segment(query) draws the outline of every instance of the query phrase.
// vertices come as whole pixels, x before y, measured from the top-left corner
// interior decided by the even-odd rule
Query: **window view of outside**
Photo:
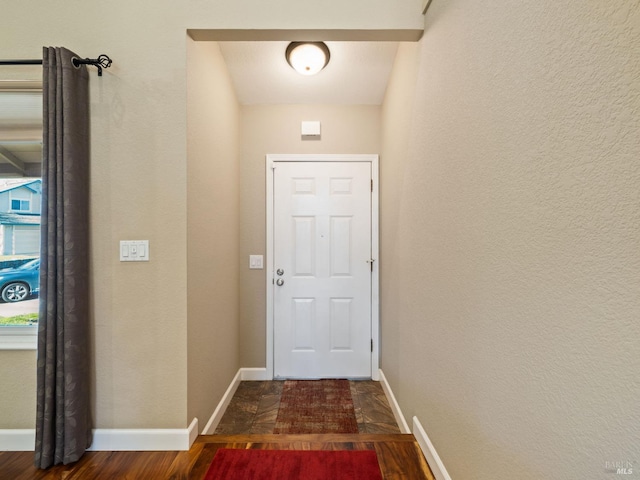
[[[42,142],[42,95],[41,66],[3,69],[0,81],[0,335],[3,326],[32,325],[37,324],[39,305],[39,276],[40,226],[42,187],[41,174]]]
[[[38,313],[40,223],[41,187],[41,179],[12,178],[14,179],[0,179],[0,325],[29,325],[37,323]]]

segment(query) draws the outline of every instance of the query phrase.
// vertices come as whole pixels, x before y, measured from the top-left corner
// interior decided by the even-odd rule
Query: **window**
[[[42,149],[42,96],[41,81],[0,80],[0,151],[5,154],[0,156],[0,349],[36,349],[39,302],[39,246],[41,187],[40,173]],[[41,68],[36,71],[41,75]]]
[[[0,187],[0,349],[33,349],[36,345],[37,327],[39,308],[39,269],[40,265],[39,246],[40,216],[2,212],[2,205],[8,203],[2,201],[3,192]],[[11,200],[12,208],[15,202]]]
[[[11,210],[18,211],[30,211],[30,200],[15,199],[11,199]]]
[[[37,331],[39,303],[38,295],[40,290],[40,261],[39,242],[40,230],[39,215],[34,215],[27,219],[15,218],[23,215],[13,215],[8,218],[1,210],[0,213],[0,349],[14,349],[23,350],[35,348]],[[31,222],[27,225],[11,225],[11,223]]]

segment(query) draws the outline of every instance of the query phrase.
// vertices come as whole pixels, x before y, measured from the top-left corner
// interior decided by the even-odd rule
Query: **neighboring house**
[[[0,187],[0,255],[35,255],[39,254],[40,236],[40,223],[42,184],[41,179],[17,180],[5,181]]]

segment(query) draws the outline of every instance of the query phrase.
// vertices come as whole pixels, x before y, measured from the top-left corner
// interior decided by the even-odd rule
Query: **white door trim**
[[[371,243],[373,262],[371,301],[371,332],[373,343],[373,350],[371,358],[372,380],[379,380],[380,335],[379,320],[379,187],[378,168],[379,158],[377,154],[266,154],[266,161],[266,304],[266,368],[267,378],[273,379],[274,367],[274,344],[273,291],[274,267],[273,263],[274,233],[273,225],[274,205],[274,179],[273,172],[274,162],[369,162],[371,166],[373,189],[371,200]]]

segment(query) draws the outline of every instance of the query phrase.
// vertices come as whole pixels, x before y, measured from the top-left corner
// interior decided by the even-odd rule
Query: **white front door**
[[[372,332],[372,249],[371,192],[372,167],[370,162],[278,162],[274,164],[273,205],[273,268],[274,376],[282,378],[372,377]]]

